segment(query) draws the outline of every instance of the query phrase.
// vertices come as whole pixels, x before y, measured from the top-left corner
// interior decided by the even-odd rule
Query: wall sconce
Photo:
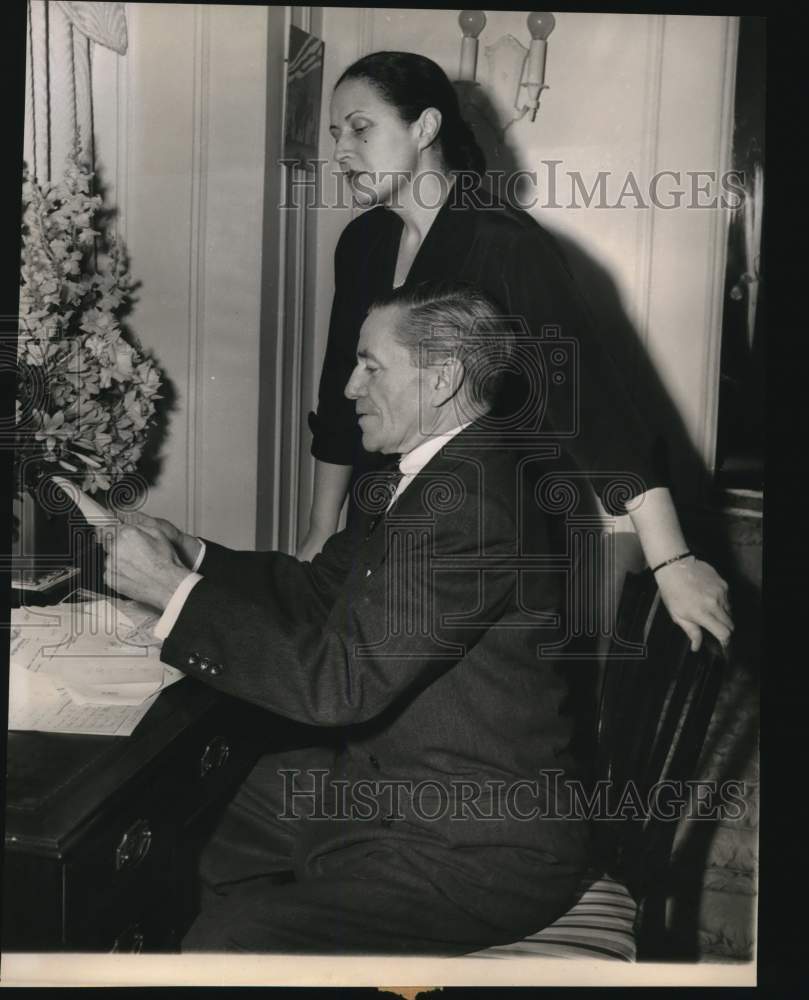
[[[547,55],[547,40],[555,26],[555,16],[549,12],[531,12],[527,18],[527,26],[532,38],[528,49],[511,35],[503,36],[484,49],[488,66],[488,89],[496,107],[501,124],[501,135],[514,123],[530,112],[532,122],[536,118],[542,90],[549,88],[545,83],[545,70]],[[462,34],[459,79],[462,83],[475,85],[476,81],[478,46],[478,37],[486,25],[485,13],[480,10],[462,10],[458,19]]]
[[[528,100],[527,110],[531,110],[531,121],[535,120],[539,105],[541,91],[548,88],[544,82],[547,51],[547,40],[555,26],[555,18],[551,12],[531,12],[527,18],[527,26],[532,37],[526,61],[523,79],[520,84],[520,89],[526,88]],[[519,96],[516,105],[521,111]]]

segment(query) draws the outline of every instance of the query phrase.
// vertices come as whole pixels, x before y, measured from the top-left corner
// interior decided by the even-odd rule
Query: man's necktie
[[[384,485],[388,492],[389,498],[386,505],[386,509],[390,506],[399,484],[404,475],[399,466],[399,456],[397,456],[393,462],[382,470],[382,474],[384,478]]]
[[[371,520],[368,527],[368,536],[372,533],[384,516],[389,508],[403,475],[399,467],[399,460],[400,456],[396,456],[394,460],[377,472],[380,488],[380,496],[387,492],[387,497],[381,510]]]

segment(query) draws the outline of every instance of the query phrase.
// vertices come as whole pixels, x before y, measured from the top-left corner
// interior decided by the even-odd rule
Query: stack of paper
[[[180,679],[183,673],[159,661],[160,643],[150,632],[156,616],[132,602],[98,599],[38,608],[13,609],[11,621],[9,728],[17,730],[129,735],[154,702],[160,690]]]

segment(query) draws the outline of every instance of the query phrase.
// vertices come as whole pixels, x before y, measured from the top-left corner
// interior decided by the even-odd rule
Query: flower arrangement
[[[119,319],[130,303],[133,286],[122,248],[100,220],[102,197],[92,193],[94,175],[73,152],[62,181],[37,183],[24,174],[20,315],[17,358],[16,442],[17,494],[32,488],[45,473],[63,470],[85,491],[107,490],[121,477],[136,470],[154,414],[161,382],[156,364],[123,334]]]

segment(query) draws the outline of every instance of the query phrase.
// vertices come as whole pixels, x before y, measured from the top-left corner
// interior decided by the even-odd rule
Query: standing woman
[[[504,204],[479,182],[486,164],[470,129],[462,119],[455,91],[442,69],[430,59],[412,53],[378,52],[359,59],[343,73],[332,91],[329,128],[335,143],[335,160],[350,184],[356,204],[368,209],[342,232],[335,254],[335,292],[316,414],[310,414],[316,472],[309,532],[296,555],[310,561],[334,531],[355,470],[367,467],[353,403],[343,392],[355,365],[359,329],[373,300],[396,287],[425,280],[460,279],[479,286],[512,315],[522,317],[534,337],[550,325],[578,343],[578,378],[567,377],[559,384],[549,378],[543,389],[543,431],[567,431],[575,419],[579,431],[566,446],[611,514],[629,514],[670,615],[687,633],[695,650],[700,644],[702,626],[727,644],[732,629],[725,583],[711,566],[689,553],[669,491],[652,458],[654,443],[646,421],[637,413],[603,344],[554,240],[529,214]],[[610,502],[609,475],[639,484],[621,503]],[[374,361],[362,360],[373,378]],[[522,392],[512,381],[509,396]]]

